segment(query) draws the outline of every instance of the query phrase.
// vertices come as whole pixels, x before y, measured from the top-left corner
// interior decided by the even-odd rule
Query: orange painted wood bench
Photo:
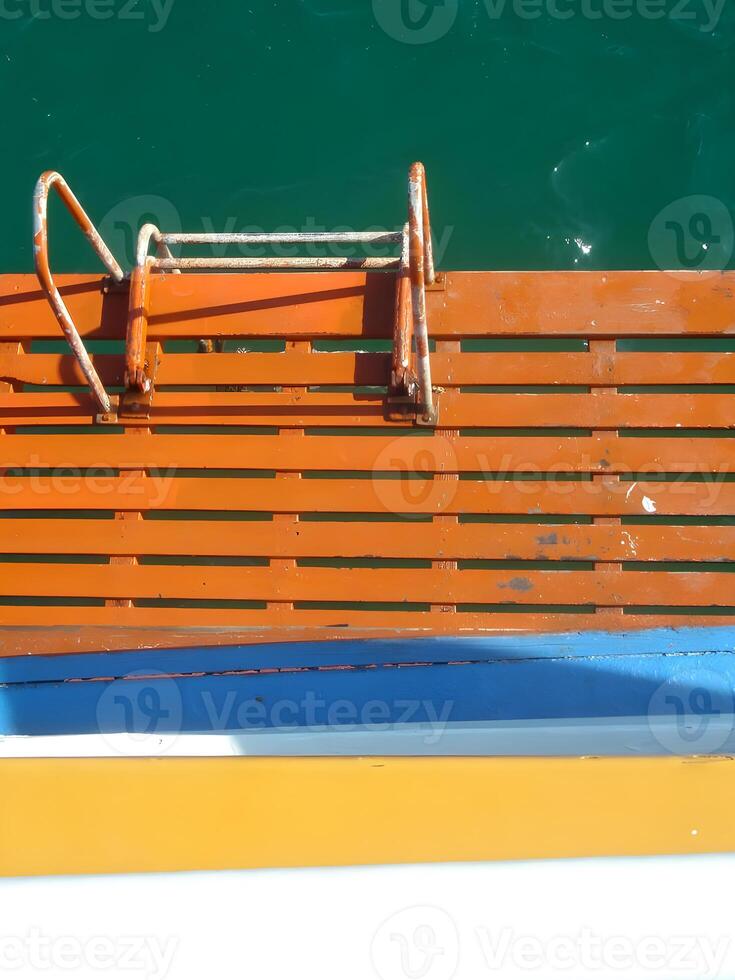
[[[34,275],[0,276],[0,425],[3,446],[0,503],[0,626],[4,654],[179,644],[206,636],[207,642],[516,631],[542,632],[734,623],[733,578],[727,565],[735,559],[734,404],[735,364],[735,273],[589,272],[447,272],[426,293],[433,381],[439,389],[436,427],[386,419],[385,392],[389,370],[396,278],[382,271],[151,274],[148,301],[148,342],[156,351],[155,389],[148,414],[106,426],[95,424],[96,408]],[[102,381],[113,389],[123,384],[128,290],[94,274],[55,277]]]

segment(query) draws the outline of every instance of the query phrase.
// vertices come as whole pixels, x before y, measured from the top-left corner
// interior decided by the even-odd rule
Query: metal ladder
[[[413,420],[418,425],[435,426],[438,416],[436,393],[432,386],[426,307],[426,287],[436,282],[425,171],[418,161],[410,167],[408,182],[408,220],[401,231],[261,233],[166,233],[147,223],[139,231],[135,266],[128,278],[62,176],[56,171],[46,171],[38,180],[34,195],[34,255],[37,277],[97,402],[99,423],[115,423],[121,418],[149,413],[155,389],[156,359],[146,356],[149,287],[152,273],[180,274],[190,270],[212,270],[309,271],[342,270],[395,271],[396,281],[391,374],[387,382],[385,419],[397,421]],[[110,395],[102,383],[62,297],[54,283],[48,256],[48,196],[53,187],[116,283],[130,282],[125,353],[125,392],[120,396]],[[288,244],[400,244],[400,255],[388,257],[175,257],[169,246],[214,245]],[[150,255],[151,244],[155,246],[156,255]]]

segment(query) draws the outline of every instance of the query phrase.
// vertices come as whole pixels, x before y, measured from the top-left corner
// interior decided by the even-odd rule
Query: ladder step
[[[217,257],[192,257],[190,258],[158,258],[153,260],[153,269],[159,271],[194,269],[245,269],[249,268],[268,269],[370,269],[374,270],[399,268],[400,259],[396,257]]]
[[[399,243],[402,238],[402,231],[368,231],[366,232],[333,232],[257,233],[162,233],[159,239],[167,244],[223,244],[308,243]]]

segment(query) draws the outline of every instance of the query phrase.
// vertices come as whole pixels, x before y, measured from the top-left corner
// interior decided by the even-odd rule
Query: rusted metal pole
[[[151,379],[146,375],[145,360],[147,337],[148,313],[147,307],[150,278],[150,273],[157,260],[149,254],[151,240],[155,243],[157,253],[161,259],[173,262],[177,261],[163,239],[164,237],[157,227],[151,223],[146,223],[140,228],[136,249],[136,263],[131,276],[125,352],[125,384],[128,389],[136,389],[146,394],[151,388]],[[171,270],[180,275],[180,270],[176,268]]]
[[[426,271],[424,226],[424,169],[422,164],[414,163],[409,170],[409,256],[414,332],[421,403],[421,412],[424,422],[430,422],[434,416],[434,408],[429,353],[428,333],[425,297]]]
[[[404,227],[400,263],[397,276],[394,321],[391,387],[392,391],[399,395],[407,395],[409,382],[411,346],[410,340],[411,292],[409,272],[409,228],[407,223]]]
[[[136,267],[143,269],[147,263],[151,239],[155,243],[157,255],[162,259],[177,261],[165,242],[168,236],[164,236],[156,226],[148,222],[142,226],[139,232],[136,250]],[[176,268],[171,270],[178,273],[180,270]]]
[[[108,414],[112,411],[110,399],[100,379],[84,346],[71,316],[54,282],[50,269],[48,253],[48,235],[47,208],[50,189],[54,187],[68,210],[115,281],[120,282],[124,277],[124,273],[79,202],[59,173],[52,171],[47,171],[42,174],[37,183],[34,195],[34,260],[37,277],[67,340],[93,393],[102,414]]]
[[[135,388],[143,392],[150,390],[150,380],[145,375],[145,353],[147,333],[149,271],[154,259],[148,256],[142,265],[136,265],[131,275],[129,305],[125,353],[125,384],[127,388]]]
[[[428,194],[425,168],[419,163],[421,173],[422,189],[422,210],[424,253],[424,267],[426,283],[430,285],[434,283],[435,279],[435,274],[431,228],[428,200]]]

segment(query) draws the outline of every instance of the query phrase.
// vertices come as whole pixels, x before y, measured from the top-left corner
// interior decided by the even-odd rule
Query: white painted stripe
[[[556,756],[602,755],[643,756],[713,754],[735,752],[735,718],[731,715],[690,715],[683,719],[667,716],[652,719],[637,716],[612,719],[587,718],[560,721],[556,719],[484,723],[454,723],[446,725],[393,725],[388,731],[363,726],[332,728],[269,729],[244,733],[126,734],[0,737],[0,758],[27,757],[200,756],[294,756],[327,755],[331,756],[386,755],[439,756],[455,755]]]

